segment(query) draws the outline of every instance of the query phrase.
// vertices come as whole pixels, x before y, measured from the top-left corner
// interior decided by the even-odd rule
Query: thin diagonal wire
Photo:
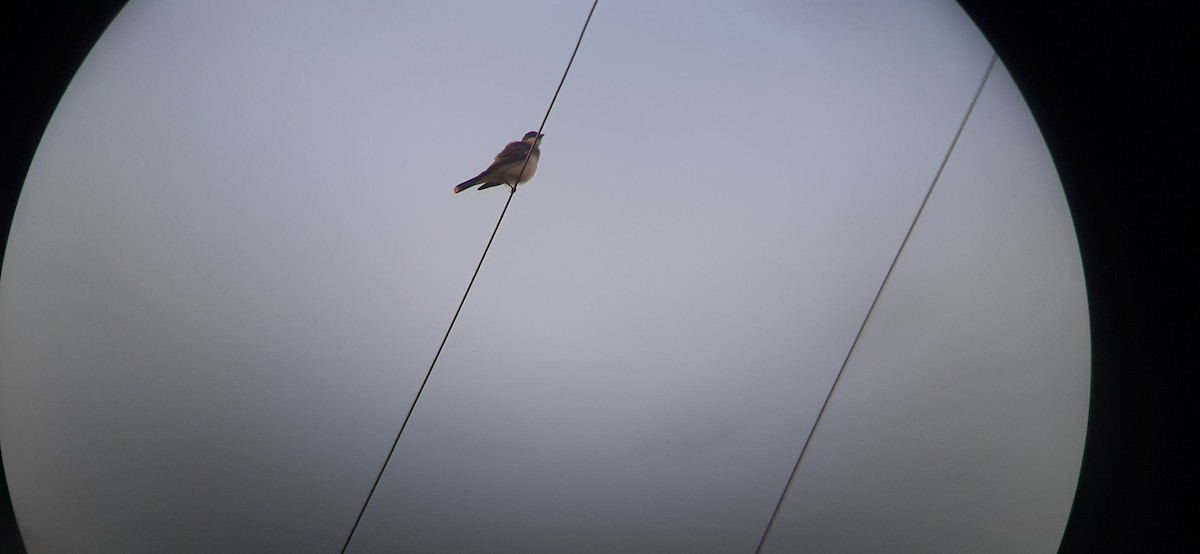
[[[586,18],[571,56],[566,67],[542,121],[537,131],[538,135],[534,143],[535,147],[539,143],[542,132],[559,94],[565,82],[566,77],[571,68],[589,24],[595,9],[598,4],[598,0],[594,0]],[[535,148],[530,148],[527,154],[520,170],[517,174],[519,181]],[[512,191],[515,192],[515,184]]]
[[[852,355],[892,273],[920,218],[935,187],[941,176],[990,75],[997,60],[997,55],[993,54],[985,72],[935,175],[894,257],[869,307],[835,378],[825,398],[818,414],[803,444],[802,448],[787,482],[776,504],[772,515],[756,549],[756,554],[761,553],[787,495],[792,485],[802,460],[819,425]]]
[[[505,204],[476,267],[435,354],[430,366],[426,373],[384,461],[374,480],[370,490],[341,549],[341,554],[345,553],[354,535],[386,469],[419,399],[446,344],[449,336],[479,273],[516,191],[516,185],[513,185]],[[594,0],[571,56],[538,130],[539,137],[552,110],[572,65],[598,2]],[[531,147],[520,170],[517,174],[519,179],[523,173],[533,151]]]
[[[431,363],[430,367],[425,375],[410,407],[382,465],[375,478],[368,494],[342,547],[341,552],[345,553],[388,464],[396,449],[400,438],[431,375],[433,369],[448,339],[450,333],[459,315],[467,297],[480,271],[483,262],[497,233],[501,223],[515,193],[515,187],[513,187],[472,276]]]

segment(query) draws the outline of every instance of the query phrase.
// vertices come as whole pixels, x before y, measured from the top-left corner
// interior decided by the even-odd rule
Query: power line
[[[804,442],[800,453],[756,549],[756,554],[761,553],[787,495],[792,485],[803,458],[819,425],[852,355],[891,275],[925,208],[933,190],[941,176],[990,75],[997,60],[998,56],[994,53],[985,72],[935,175],[876,293],[849,348],[808,434]]]
[[[378,486],[419,399],[428,381],[475,281],[516,191],[517,185],[513,183],[510,193],[471,278],[458,305],[428,369],[399,429],[386,457],[375,478],[370,490],[359,511],[352,527],[341,549],[342,554],[346,551]],[[599,1],[594,0],[583,25],[569,60],[537,132],[539,139],[579,49],[593,13]],[[534,150],[530,147],[520,171],[516,173],[518,182],[523,173]]]

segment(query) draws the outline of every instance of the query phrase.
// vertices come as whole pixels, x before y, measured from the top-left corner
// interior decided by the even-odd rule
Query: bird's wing
[[[530,145],[524,142],[517,141],[509,143],[496,157],[494,165],[496,164],[518,162],[523,161],[529,152]]]

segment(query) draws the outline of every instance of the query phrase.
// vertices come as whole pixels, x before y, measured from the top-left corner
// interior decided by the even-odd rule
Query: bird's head
[[[537,145],[538,143],[539,145],[541,140],[544,136],[544,134],[540,134],[536,131],[530,131],[523,136],[523,142]]]

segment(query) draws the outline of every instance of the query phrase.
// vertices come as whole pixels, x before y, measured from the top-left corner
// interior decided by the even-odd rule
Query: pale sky
[[[0,287],[0,440],[18,522],[31,552],[335,552],[340,548],[429,365],[508,193],[504,187],[453,195],[452,186],[482,170],[505,144],[538,127],[588,11],[590,2],[133,2],[114,20],[66,91],[34,160],[15,217]],[[350,552],[754,552],[848,349],[987,71],[993,50],[952,2],[680,2],[600,4],[548,124],[537,176],[522,186],[351,546]],[[1057,549],[1074,492],[1087,418],[1089,343],[1082,269],[1065,198],[1038,129],[1001,62],[995,66],[847,367],[765,545],[765,551],[1037,552]]]

